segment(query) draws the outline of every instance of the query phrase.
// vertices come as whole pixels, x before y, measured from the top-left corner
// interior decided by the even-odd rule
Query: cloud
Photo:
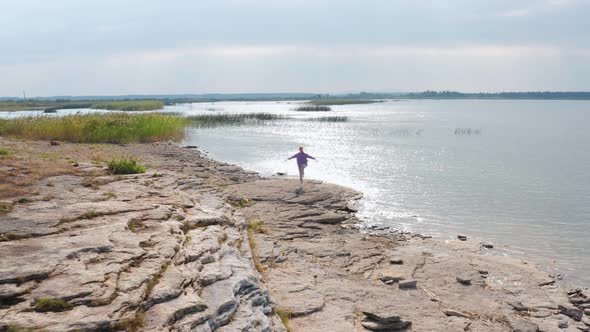
[[[160,50],[152,50],[110,55],[106,58],[106,62],[115,65],[150,65],[169,64],[185,59],[211,57],[237,60],[249,58],[272,58],[294,56],[339,58],[337,57],[354,58],[421,57],[472,58],[493,58],[533,56],[541,57],[556,56],[563,52],[558,48],[547,46],[491,45],[481,45],[450,47],[402,46],[374,45],[370,44],[325,46],[309,45],[274,45],[222,45]]]
[[[590,0],[426,0],[422,1],[402,0],[299,0],[285,1],[263,0],[177,0],[172,4],[156,0],[102,1],[55,0],[50,3],[43,0],[8,1],[0,11],[2,50],[0,54],[0,95],[13,94],[23,88],[42,94],[175,92],[216,91],[330,91],[359,89],[404,90],[433,88],[456,89],[477,87],[482,90],[495,89],[503,84],[507,87],[527,89],[546,86],[560,90],[570,88],[587,89],[590,85],[588,72],[590,52],[583,41],[590,39]]]

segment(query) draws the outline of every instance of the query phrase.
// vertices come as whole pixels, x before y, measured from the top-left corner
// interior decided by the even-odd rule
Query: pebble
[[[521,302],[516,301],[514,302],[508,302],[509,305],[516,311],[527,311],[530,309],[521,303]]]
[[[584,309],[584,313],[588,316],[590,316],[590,309]]]
[[[590,317],[586,317],[588,316],[582,318],[582,322],[587,326],[590,326]]]
[[[394,283],[399,282],[402,280],[404,280],[404,277],[398,276],[381,276],[383,277],[379,278],[383,283],[390,285]]]
[[[555,280],[548,280],[546,281],[545,281],[539,284],[540,287],[549,286],[555,284]]]
[[[407,329],[411,326],[411,322],[407,321],[402,321],[400,316],[395,316],[383,317],[372,313],[366,312],[362,313],[366,316],[361,320],[361,325],[365,328],[372,331],[394,331]]]
[[[458,235],[457,238],[462,241],[466,241],[467,239],[467,237],[463,235]]]
[[[494,248],[493,244],[485,242],[480,245],[485,248],[490,249]]]
[[[393,258],[391,259],[390,260],[390,264],[401,265],[403,264],[403,260],[400,258]]]
[[[411,279],[407,280],[399,281],[399,288],[401,289],[405,289],[416,288],[417,286],[417,280]]]
[[[57,146],[61,144],[61,142],[56,140],[52,140],[51,142],[50,140],[50,145],[55,146]]]
[[[471,285],[471,278],[466,276],[457,276],[456,278],[457,282],[458,282],[463,285]]]
[[[568,324],[567,321],[559,321],[558,323],[558,327],[563,329],[568,328]]]

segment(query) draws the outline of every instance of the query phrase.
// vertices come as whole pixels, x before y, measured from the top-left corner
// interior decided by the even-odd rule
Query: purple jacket
[[[288,158],[289,160],[295,158],[297,159],[297,164],[300,165],[307,165],[307,158],[316,160],[315,159],[315,158],[303,152],[300,152]]]

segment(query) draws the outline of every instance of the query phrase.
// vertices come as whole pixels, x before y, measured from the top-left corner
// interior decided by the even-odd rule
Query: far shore
[[[265,178],[237,167],[209,159],[195,147],[182,147],[173,142],[115,145],[16,140],[0,137],[0,148],[8,152],[0,157],[1,193],[0,200],[0,291],[0,331],[24,331],[28,328],[49,331],[84,330],[170,331],[205,330],[313,331],[587,331],[590,325],[590,295],[587,290],[565,291],[559,282],[528,261],[492,254],[494,246],[467,238],[448,240],[375,228],[367,234],[359,233],[355,202],[363,195],[355,190],[315,180],[307,180],[304,194],[295,193],[296,179]],[[145,173],[113,175],[106,168],[108,161],[129,157],[148,169]]]

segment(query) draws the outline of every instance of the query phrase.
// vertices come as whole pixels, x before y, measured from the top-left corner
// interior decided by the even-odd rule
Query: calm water
[[[438,100],[406,101],[402,100],[375,104],[334,106],[330,113],[303,113],[291,111],[298,102],[228,102],[209,104],[187,104],[166,107],[166,111],[194,114],[211,113],[270,112],[305,118],[323,116],[349,116],[347,123],[324,123],[292,120],[268,122],[263,125],[188,130],[185,144],[199,145],[217,159],[236,164],[266,175],[282,172],[297,175],[295,162],[281,162],[287,157],[295,153],[299,145],[305,146],[307,152],[320,160],[316,163],[312,161],[305,173],[309,177],[349,186],[364,192],[365,196],[360,214],[369,224],[387,225],[396,228],[444,238],[456,237],[457,233],[492,242],[517,255],[523,253],[553,269],[553,261],[568,282],[590,286],[590,158],[590,101],[530,101]],[[18,116],[30,113],[20,112],[0,116]],[[59,111],[58,115],[77,111]]]
[[[426,100],[422,101],[392,101],[378,104],[335,106],[332,112],[321,115],[346,115],[351,120],[346,123],[325,123],[297,121],[278,121],[259,126],[247,126],[189,131],[187,143],[198,145],[211,153],[213,157],[270,175],[279,171],[297,175],[295,163],[281,161],[294,153],[299,145],[305,146],[308,153],[318,158],[319,162],[311,162],[305,173],[310,177],[349,186],[365,192],[364,205],[360,214],[369,224],[379,224],[440,237],[453,237],[459,233],[500,244],[512,253],[524,253],[550,266],[555,260],[560,273],[566,275],[566,280],[588,286],[590,282],[590,156],[590,101],[547,101]],[[265,102],[261,103],[218,103],[210,105],[183,105],[175,109],[190,112],[212,112],[204,109],[214,107],[216,112],[269,112],[293,115],[293,104]],[[316,117],[320,114],[295,114],[300,117]]]

